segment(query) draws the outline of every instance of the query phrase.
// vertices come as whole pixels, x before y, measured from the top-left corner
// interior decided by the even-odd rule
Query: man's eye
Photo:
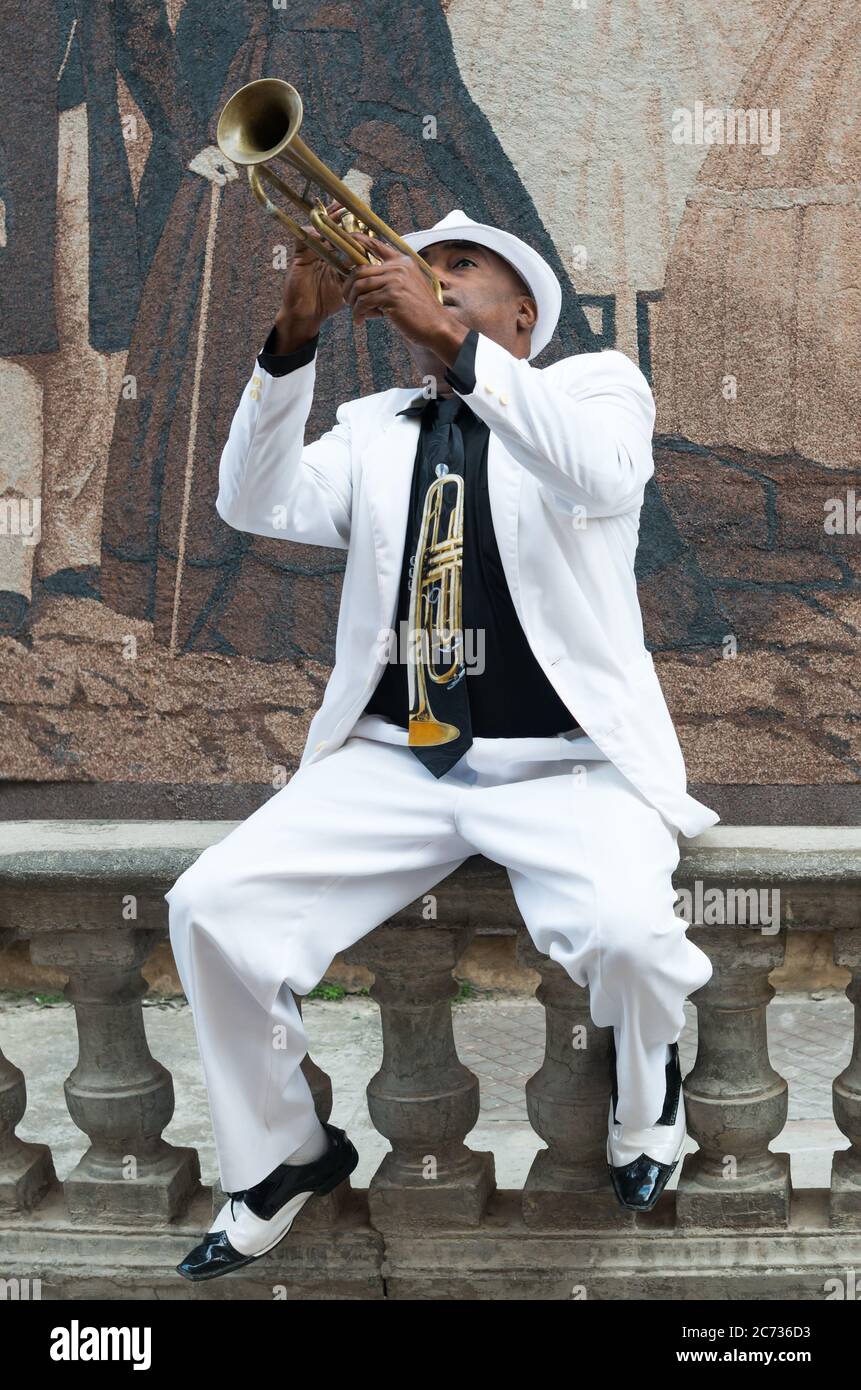
[[[455,261],[455,266],[460,265],[463,261],[469,264],[476,265],[476,262],[470,258],[466,256],[461,256]]]

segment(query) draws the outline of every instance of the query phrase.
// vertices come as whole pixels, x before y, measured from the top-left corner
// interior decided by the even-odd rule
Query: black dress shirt
[[[579,728],[578,721],[558,695],[533,654],[513,604],[500,557],[490,509],[487,471],[488,427],[462,400],[456,418],[463,440],[464,511],[463,530],[462,613],[467,674],[465,678],[473,737],[503,737],[551,736]],[[398,414],[420,417],[421,430],[415,459],[395,625],[394,657],[400,658],[387,662],[364,711],[385,716],[406,729],[409,709],[405,647],[400,636],[408,630],[410,600],[410,572],[418,537],[425,488],[420,486],[423,446],[432,425],[434,401],[420,397]],[[317,349],[317,335],[286,356],[273,353],[274,327],[257,359],[262,368],[277,377],[312,361]],[[445,378],[459,393],[470,394],[475,388],[475,357],[478,335],[473,329],[467,335],[452,366],[445,371]]]

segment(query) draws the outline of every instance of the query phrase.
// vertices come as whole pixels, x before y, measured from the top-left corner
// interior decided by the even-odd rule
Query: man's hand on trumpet
[[[288,353],[317,335],[325,319],[344,307],[343,276],[298,236],[293,239],[293,257],[283,290],[282,305],[276,316],[276,352]],[[336,220],[344,208],[337,200],[331,200],[325,205],[327,213]],[[302,227],[312,238],[329,247],[311,225],[307,224]]]
[[[386,317],[408,341],[428,350],[447,365],[452,365],[468,330],[467,326],[437,300],[431,282],[411,258],[382,239],[356,232],[352,234],[368,251],[380,259],[381,264],[357,266],[343,282],[343,298],[352,309],[354,323],[358,324],[369,318]]]

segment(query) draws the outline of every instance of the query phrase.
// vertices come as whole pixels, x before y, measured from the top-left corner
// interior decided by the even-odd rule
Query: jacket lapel
[[[518,544],[518,525],[520,490],[523,481],[524,469],[505,449],[498,437],[491,433],[488,443],[487,467],[489,500],[493,525],[501,560],[515,608],[525,629],[520,582]]]
[[[403,555],[414,462],[421,427],[418,417],[395,416],[361,455],[362,485],[371,521],[376,559],[380,626],[393,627],[395,623],[398,591]],[[407,403],[407,397],[396,409]]]

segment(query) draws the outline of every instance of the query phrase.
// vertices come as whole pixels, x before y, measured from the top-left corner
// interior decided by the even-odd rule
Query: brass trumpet
[[[349,234],[354,230],[380,237],[412,258],[429,280],[438,300],[442,303],[442,289],[433,269],[311,151],[298,134],[303,116],[303,103],[299,92],[288,82],[271,77],[250,82],[233,94],[223,108],[218,121],[216,139],[221,152],[234,163],[247,168],[250,186],[257,201],[344,277],[357,265],[380,263]],[[271,200],[263,185],[264,180],[304,211],[323,242],[307,234],[304,228]],[[296,192],[268,165],[279,160],[295,168],[306,181],[301,194]],[[313,183],[324,189],[346,208],[338,221],[328,214],[319,195],[307,196]]]
[[[431,642],[426,672],[423,649],[412,655],[408,665],[409,710],[408,745],[430,746],[448,743],[460,736],[458,726],[436,719],[428,700],[426,674],[434,684],[456,684],[465,674],[461,618],[462,606],[461,580],[462,576],[464,480],[458,473],[447,473],[433,480],[426,493],[415,560],[410,608],[410,634],[415,633],[422,649],[427,638]],[[445,537],[439,534],[445,487],[452,483],[455,489]],[[438,674],[434,669],[433,653],[440,646],[456,654],[447,669]]]

